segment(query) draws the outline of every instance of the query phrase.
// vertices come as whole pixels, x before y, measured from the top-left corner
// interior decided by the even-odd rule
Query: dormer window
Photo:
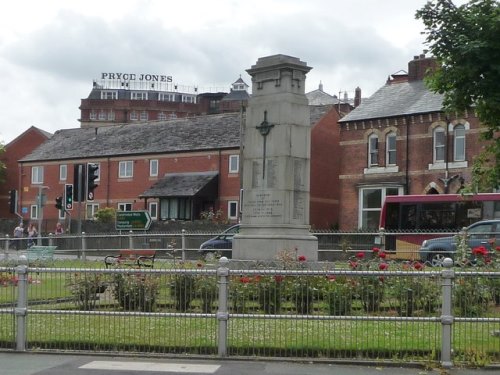
[[[118,98],[118,91],[107,90],[103,90],[102,92],[101,90],[101,99],[104,100],[117,100]]]

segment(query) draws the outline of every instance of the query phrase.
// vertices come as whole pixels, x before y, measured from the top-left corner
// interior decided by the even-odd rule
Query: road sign
[[[148,230],[151,224],[152,220],[150,215],[148,211],[116,211],[116,220],[115,224],[116,230]]]

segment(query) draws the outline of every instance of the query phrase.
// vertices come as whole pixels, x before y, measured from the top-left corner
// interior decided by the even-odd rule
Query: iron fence
[[[450,261],[444,269],[414,269],[409,262],[396,270],[396,263],[389,263],[388,269],[361,270],[343,266],[344,262],[295,263],[292,267],[286,263],[240,262],[220,258],[219,263],[192,262],[175,259],[159,259],[153,269],[123,268],[105,269],[102,259],[84,261],[70,258],[48,261],[35,267],[23,263],[0,268],[0,346],[5,349],[22,351],[43,350],[126,352],[173,355],[285,357],[307,359],[315,358],[388,362],[439,362],[443,365],[500,363],[500,272],[453,269]]]

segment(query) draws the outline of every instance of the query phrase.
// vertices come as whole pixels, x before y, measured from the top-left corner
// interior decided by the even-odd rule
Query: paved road
[[[427,370],[420,368],[383,367],[341,364],[313,363],[274,361],[208,360],[177,358],[118,357],[62,354],[45,354],[6,352],[0,352],[0,375],[150,375],[168,374],[227,375],[372,375],[432,375],[481,375],[498,374],[500,369],[473,369]]]

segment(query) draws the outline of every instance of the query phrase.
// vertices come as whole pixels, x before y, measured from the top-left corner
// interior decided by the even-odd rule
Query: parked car
[[[240,225],[241,224],[237,224],[230,227],[224,231],[220,234],[202,243],[200,246],[199,252],[205,256],[205,255],[217,252],[221,250],[232,250],[232,241],[235,234],[239,233]],[[225,256],[230,256],[231,252],[226,251],[222,253]]]
[[[500,220],[486,220],[474,223],[464,229],[468,236],[468,245],[470,249],[480,246],[484,246],[488,251],[492,251],[492,244],[496,243],[500,244]],[[423,241],[420,250],[421,261],[430,263],[433,266],[441,266],[444,258],[449,257],[453,258],[457,248],[457,239],[455,235],[454,237],[444,237],[431,239]]]

